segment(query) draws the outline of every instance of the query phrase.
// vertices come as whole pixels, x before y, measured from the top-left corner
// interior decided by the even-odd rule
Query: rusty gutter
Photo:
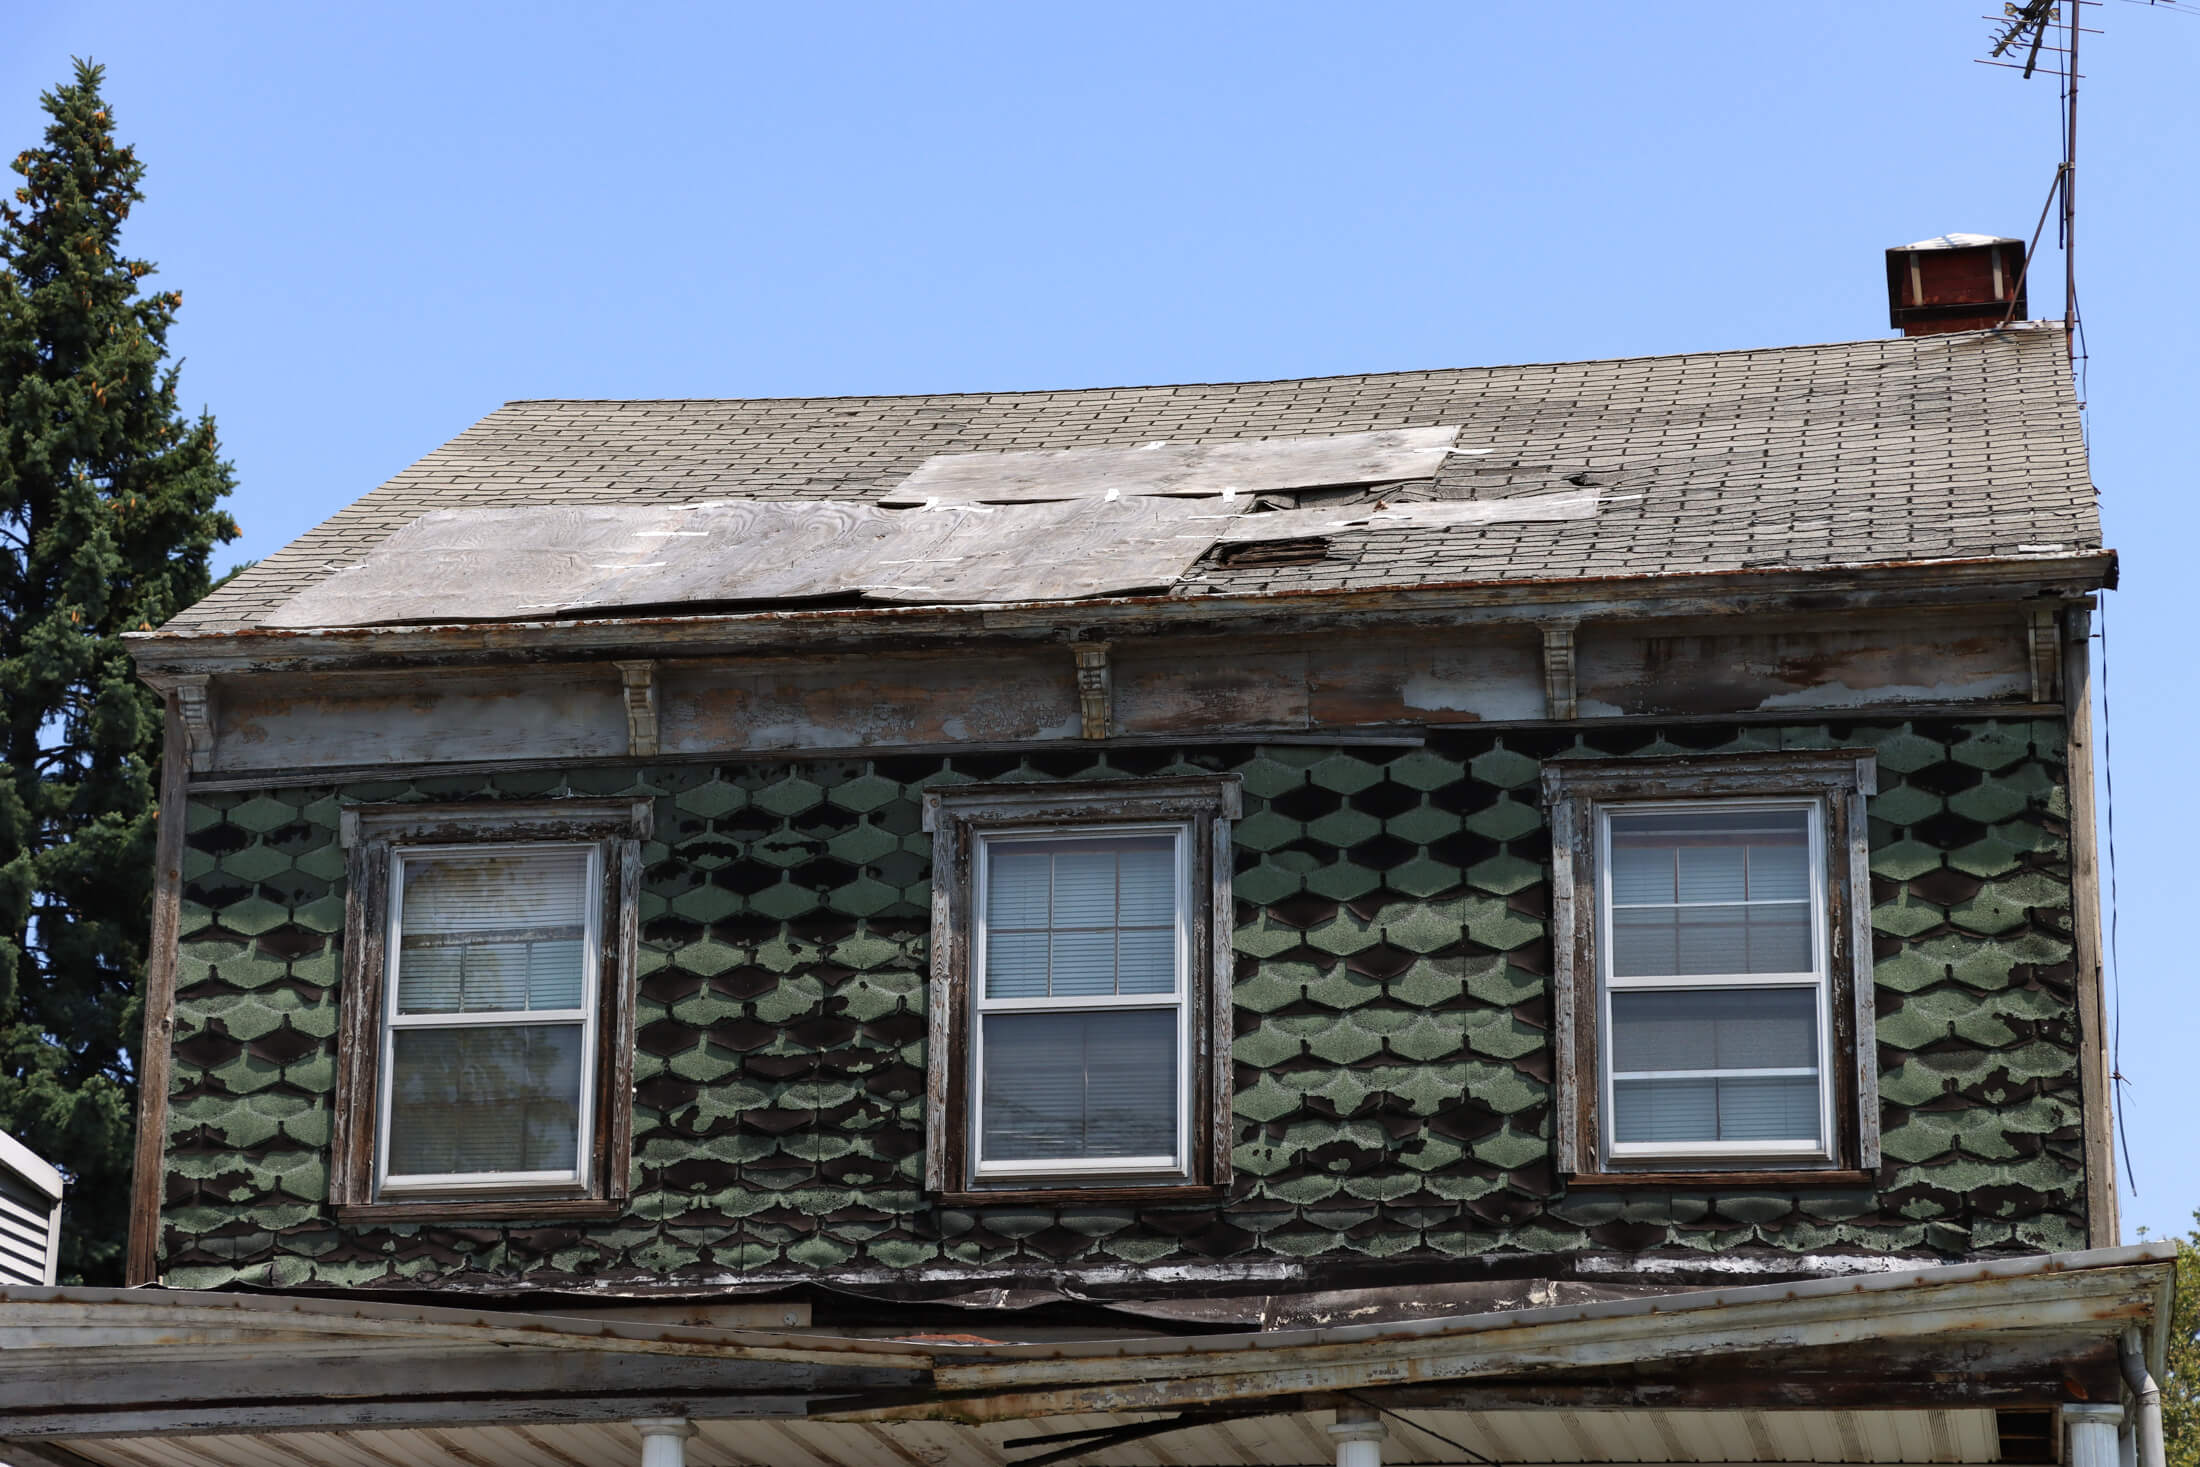
[[[1637,620],[1679,614],[1767,609],[1785,603],[1814,611],[1889,604],[1931,605],[2038,595],[2073,596],[2116,584],[2117,554],[2104,550],[2070,555],[1941,559],[1718,571],[1677,575],[1452,581],[1404,587],[1310,589],[1229,595],[1150,595],[1071,601],[778,610],[312,629],[237,628],[199,632],[140,632],[124,637],[142,674],[182,674],[298,667],[569,660],[643,649],[656,657],[774,649],[822,651],[890,642],[903,647],[966,646],[977,640],[1052,640],[1082,629],[1224,635],[1340,622],[1411,623],[1415,618],[1529,622],[1547,619]]]

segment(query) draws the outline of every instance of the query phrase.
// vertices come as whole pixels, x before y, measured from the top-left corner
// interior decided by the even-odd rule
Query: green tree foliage
[[[2178,1241],[2176,1298],[2172,1310],[2167,1374],[2158,1384],[2162,1394],[2165,1455],[2169,1467],[2200,1467],[2200,1229]]]
[[[86,1282],[120,1282],[131,1158],[134,1032],[148,935],[161,718],[158,698],[133,679],[120,634],[157,625],[208,591],[211,547],[238,532],[216,503],[233,485],[210,418],[179,415],[176,371],[163,360],[181,293],[143,291],[152,264],[120,255],[117,242],[144,173],[131,148],[117,144],[99,67],[79,61],[72,80],[41,98],[51,119],[42,146],[20,153],[11,166],[24,181],[0,207],[0,738],[0,1124],[73,1178],[61,1273]]]

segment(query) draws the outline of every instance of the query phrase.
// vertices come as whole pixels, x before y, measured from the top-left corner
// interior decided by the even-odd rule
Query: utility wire
[[[1462,1454],[1473,1462],[1488,1467],[1507,1467],[1504,1463],[1480,1453],[1469,1447],[1397,1412],[1366,1399],[1356,1393],[1346,1392],[1348,1398],[1417,1431]]]

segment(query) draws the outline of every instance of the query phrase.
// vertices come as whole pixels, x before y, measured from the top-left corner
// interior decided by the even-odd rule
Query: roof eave
[[[2066,554],[1912,560],[1809,567],[1778,566],[1677,575],[1460,580],[1399,587],[1329,588],[1188,596],[1157,594],[1067,601],[744,611],[547,620],[293,629],[255,627],[199,632],[126,633],[125,641],[142,677],[369,667],[588,660],[640,651],[655,657],[867,649],[1050,639],[1069,631],[1129,634],[1270,631],[1353,622],[1626,620],[1794,607],[1833,610],[2081,595],[2116,585],[2117,553],[2107,549]]]

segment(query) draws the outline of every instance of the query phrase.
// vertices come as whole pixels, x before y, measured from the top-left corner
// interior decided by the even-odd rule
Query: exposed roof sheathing
[[[476,507],[681,504],[730,499],[848,499],[882,503],[928,460],[942,455],[1289,438],[1458,425],[1457,449],[1407,497],[1477,501],[1601,486],[1606,503],[1593,517],[1475,523],[1377,522],[1333,534],[1321,560],[1287,565],[1201,566],[1175,588],[1178,594],[1410,587],[1454,582],[1617,578],[2082,552],[2100,541],[2060,330],[2027,328],[1738,352],[1245,383],[897,397],[712,401],[531,401],[502,408],[168,624],[168,633],[207,633],[259,625],[276,605],[365,555],[400,527],[430,511]]]

